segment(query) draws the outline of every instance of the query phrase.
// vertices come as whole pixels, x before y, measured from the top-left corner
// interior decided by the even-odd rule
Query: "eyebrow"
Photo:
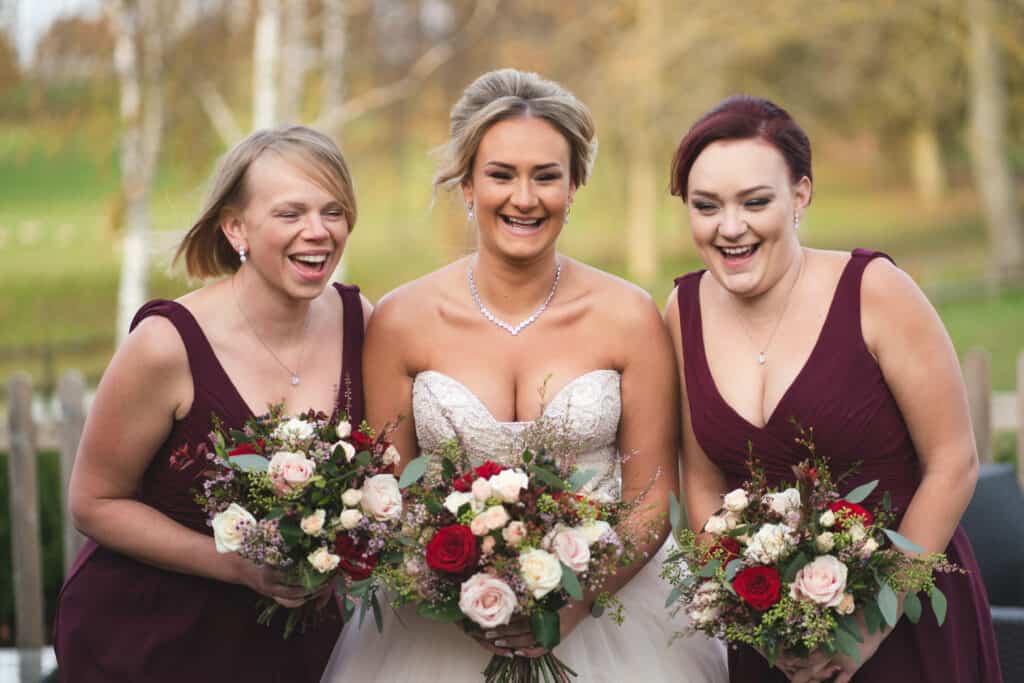
[[[736,195],[741,197],[749,195],[762,190],[774,190],[774,188],[768,185],[758,185],[741,191]],[[693,195],[698,195],[714,199],[720,199],[719,195],[710,191],[695,189],[689,193]]]
[[[549,162],[551,163],[539,164],[532,167],[534,171],[544,170],[551,168],[560,168],[561,164],[558,162]],[[497,161],[487,161],[484,166],[490,166],[492,165],[511,170],[515,170],[516,166],[505,162]]]

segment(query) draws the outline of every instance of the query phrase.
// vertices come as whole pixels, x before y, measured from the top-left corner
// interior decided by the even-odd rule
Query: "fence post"
[[[990,463],[992,459],[991,445],[992,413],[991,403],[992,398],[990,368],[991,362],[989,353],[983,349],[975,348],[967,352],[964,361],[964,374],[972,424],[979,458],[982,463]]]
[[[38,649],[44,646],[42,579],[36,467],[35,430],[32,414],[32,380],[27,374],[17,373],[8,382],[10,439],[9,468],[9,493],[11,520],[13,580],[15,611],[16,645],[19,649]],[[30,664],[31,658],[21,657],[23,667]]]
[[[1018,482],[1022,490],[1024,490],[1024,350],[1018,354],[1016,380],[1017,393],[1016,397],[1017,407],[1017,472]]]
[[[59,384],[59,393],[61,417],[60,432],[60,464],[61,462],[64,574],[66,578],[85,538],[75,527],[71,519],[68,496],[70,476],[84,426],[85,414],[85,382],[81,372],[69,369],[61,378]]]

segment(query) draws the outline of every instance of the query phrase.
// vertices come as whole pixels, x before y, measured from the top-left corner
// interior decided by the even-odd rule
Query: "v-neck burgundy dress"
[[[325,607],[325,618],[317,628],[283,639],[283,617],[279,615],[269,627],[257,623],[259,595],[247,588],[198,576],[159,569],[88,541],[66,579],[59,601],[54,638],[61,680],[77,683],[122,682],[240,681],[265,683],[319,681],[343,625],[335,601]],[[195,319],[185,307],[173,301],[157,300],[145,304],[133,319],[132,328],[151,315],[167,317],[181,336],[187,352],[195,393],[189,415],[176,423],[145,472],[137,498],[193,530],[212,535],[204,513],[193,500],[194,472],[171,467],[171,455],[180,448],[205,442],[211,430],[211,414],[217,414],[228,428],[241,428],[252,413],[228,377]],[[364,417],[361,357],[363,342],[363,311],[357,286],[335,285],[343,303],[343,360],[337,401],[357,425]]]
[[[791,468],[805,456],[794,443],[793,417],[806,427],[813,427],[817,449],[831,459],[834,472],[842,473],[859,460],[861,465],[850,487],[876,479],[880,484],[865,504],[873,508],[887,489],[898,512],[906,509],[921,479],[917,455],[905,421],[878,365],[864,343],[861,327],[860,295],[863,270],[872,259],[885,254],[856,249],[845,267],[819,337],[806,363],[763,428],[751,424],[726,403],[716,387],[706,358],[699,298],[701,270],[676,279],[690,416],[698,444],[725,475],[729,489],[740,486],[749,476],[746,464],[748,440],[764,467],[770,484],[792,479]],[[967,570],[968,574],[938,574],[935,580],[948,599],[947,622],[940,628],[927,602],[918,626],[903,618],[854,678],[857,683],[997,683],[1002,681],[986,592],[968,538],[958,525],[946,552],[948,559]],[[729,651],[730,681],[786,683],[786,676],[748,646]]]

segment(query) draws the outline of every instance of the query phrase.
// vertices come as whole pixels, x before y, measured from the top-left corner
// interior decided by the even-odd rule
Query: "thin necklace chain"
[[[250,331],[271,356],[290,376],[290,383],[292,387],[297,387],[300,383],[300,377],[298,373],[285,364],[269,345],[262,338],[257,332],[255,328],[245,313],[240,303],[235,286],[234,277],[231,281],[232,292],[235,302],[238,309]],[[302,332],[303,339],[297,367],[301,369],[306,345],[306,332],[309,325],[310,313],[308,310]]]
[[[536,311],[517,325],[513,326],[495,316],[483,303],[479,295],[474,279],[472,265],[467,272],[467,280],[470,293],[480,312],[485,318],[500,328],[505,330],[515,337],[524,329],[535,322],[545,311],[553,298],[560,279],[561,264],[557,261],[554,279],[551,288],[544,301]]]
[[[767,352],[784,318],[789,306],[793,292],[802,275],[805,258],[801,250],[800,264],[798,273],[786,296],[785,304],[776,322],[768,339],[763,347],[758,351],[757,361],[759,365],[764,366],[767,362]],[[753,346],[758,349],[758,346],[741,316],[741,325],[745,333]]]

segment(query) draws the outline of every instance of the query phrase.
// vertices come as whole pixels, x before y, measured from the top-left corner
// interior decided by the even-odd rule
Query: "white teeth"
[[[749,254],[753,251],[753,246],[745,246],[741,247],[719,247],[727,256],[741,256]]]
[[[509,216],[505,219],[512,224],[532,227],[536,227],[541,221],[541,219],[521,219]]]
[[[320,254],[316,255],[296,255],[291,258],[305,263],[316,264],[323,264],[327,259],[327,254]]]

